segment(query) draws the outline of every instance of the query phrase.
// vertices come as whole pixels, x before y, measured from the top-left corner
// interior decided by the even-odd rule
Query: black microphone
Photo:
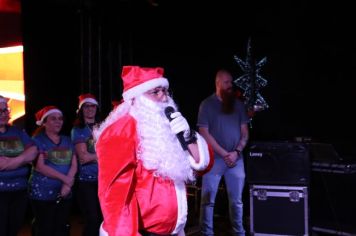
[[[183,131],[176,134],[177,138],[179,141],[183,149],[184,150],[188,150],[188,148],[183,135]],[[167,107],[166,107],[164,111],[166,116],[170,122],[172,120],[171,115],[171,114],[175,112],[175,109],[173,107],[169,106]]]

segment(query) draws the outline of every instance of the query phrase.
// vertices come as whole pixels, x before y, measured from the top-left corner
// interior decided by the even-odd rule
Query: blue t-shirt
[[[65,175],[67,175],[70,169],[73,155],[73,145],[70,138],[66,136],[60,135],[60,143],[58,144],[53,143],[44,132],[42,132],[33,138],[33,139],[38,147],[40,152],[45,155],[45,164],[59,172]],[[63,183],[59,179],[48,177],[37,171],[33,167],[30,179],[30,198],[36,200],[55,200],[60,193],[61,188]]]
[[[240,100],[236,100],[234,106],[234,112],[230,114],[224,114],[222,111],[222,103],[215,94],[214,94],[203,100],[201,104],[200,104],[198,116],[197,126],[200,127],[208,128],[210,134],[214,137],[218,144],[226,150],[233,150],[238,144],[240,140],[241,132],[241,125],[249,122],[249,118],[246,111],[245,106]],[[215,156],[220,156],[216,153],[214,153]]]
[[[7,126],[5,132],[3,133],[0,132],[0,156],[12,157],[16,157],[28,148],[35,145],[27,133],[21,130],[14,126]],[[4,170],[0,171],[0,192],[7,191],[12,191],[23,190],[27,188],[28,177],[29,173],[29,166],[25,165],[12,170]]]
[[[87,148],[88,153],[96,153],[95,150],[94,139],[93,141],[92,131],[87,125],[83,128],[77,127],[73,127],[72,131],[71,132],[71,138],[74,145],[81,143],[85,143]],[[98,177],[98,163],[96,162],[90,162],[85,164],[80,164],[79,162],[78,169],[78,180],[81,181],[92,182],[97,181]]]

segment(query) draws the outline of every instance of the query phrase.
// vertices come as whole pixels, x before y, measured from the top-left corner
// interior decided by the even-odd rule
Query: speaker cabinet
[[[308,185],[310,181],[310,171],[309,148],[307,144],[295,142],[254,142],[250,144],[246,157],[247,175],[247,181],[251,184],[285,185]]]
[[[312,229],[314,232],[327,233],[337,235],[356,235],[356,219],[355,215],[356,209],[356,190],[355,186],[356,180],[356,165],[352,163],[313,163],[310,197],[311,201],[311,215]]]

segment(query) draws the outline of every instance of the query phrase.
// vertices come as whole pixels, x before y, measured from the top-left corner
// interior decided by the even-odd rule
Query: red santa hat
[[[6,103],[7,104],[10,99],[7,98],[2,96],[1,94],[0,96],[0,103]]]
[[[58,113],[62,114],[62,113],[57,107],[53,106],[46,106],[40,110],[35,114],[36,119],[36,123],[39,127],[40,126],[44,123],[43,122],[47,116],[54,113]]]
[[[123,68],[121,78],[122,76],[124,88],[122,96],[125,101],[127,101],[133,98],[146,92],[151,89],[161,86],[162,87],[170,87],[167,79],[163,77],[164,69],[160,67],[152,68],[147,68],[136,66],[124,66]]]
[[[79,102],[77,111],[78,113],[84,103],[90,103],[94,104],[98,106],[98,103],[94,95],[93,95],[89,93],[85,93],[87,94],[83,94],[78,97],[79,98]]]

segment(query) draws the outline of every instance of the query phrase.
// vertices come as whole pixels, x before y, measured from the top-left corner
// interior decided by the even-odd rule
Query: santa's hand
[[[180,112],[175,112],[170,115],[170,116],[172,120],[170,122],[170,126],[173,132],[176,134],[183,132],[183,135],[185,139],[189,138],[190,134],[190,129],[189,125],[187,121],[182,115]]]

